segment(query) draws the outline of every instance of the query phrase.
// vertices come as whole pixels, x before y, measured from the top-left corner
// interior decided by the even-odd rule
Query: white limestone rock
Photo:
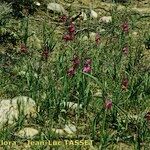
[[[0,127],[2,127],[7,121],[9,125],[10,124],[16,123],[15,122],[19,117],[19,108],[20,110],[20,111],[24,113],[24,116],[25,114],[28,118],[31,114],[31,116],[35,116],[36,114],[36,105],[34,100],[25,96],[20,96],[16,97],[12,99],[4,99],[0,101]]]
[[[66,133],[71,134],[75,134],[76,130],[77,132],[76,126],[72,125],[74,124],[68,124],[70,125],[65,125],[64,130]]]
[[[100,21],[101,24],[101,22],[108,23],[112,22],[112,17],[110,16],[104,16],[102,17],[101,17],[99,21]]]
[[[97,90],[96,91],[93,95],[95,97],[102,97],[102,90],[99,89]]]
[[[36,112],[36,104],[34,100],[33,99],[26,96],[19,96],[12,99],[13,106],[14,105],[16,107],[18,102],[18,105],[19,103],[21,107],[19,108],[22,110],[23,110],[25,115],[31,115],[29,114],[34,115]]]
[[[82,12],[80,16],[83,20],[84,21],[88,20],[87,19],[87,17],[86,13]]]
[[[91,41],[95,41],[96,35],[96,33],[92,32],[89,34],[89,38]]]
[[[17,133],[15,133],[15,136],[17,136],[21,138],[32,138],[36,136],[39,132],[38,130],[33,128],[27,127],[24,128]]]
[[[91,10],[90,15],[91,19],[92,17],[93,19],[98,17],[98,14],[93,10]]]
[[[37,1],[33,3],[37,6],[40,6],[41,4]]]
[[[47,5],[47,9],[55,12],[65,14],[65,15],[68,14],[66,10],[65,10],[63,6],[57,3],[50,3]]]
[[[79,106],[78,103],[70,102],[66,102],[68,103],[64,102],[64,106],[68,106],[66,107],[70,108],[74,110],[78,108],[81,109],[82,107],[81,103]]]
[[[54,132],[56,134],[60,135],[64,135],[65,133],[63,129],[58,129],[52,128],[52,132]]]
[[[87,37],[86,35],[82,37],[83,42],[84,41],[88,41],[88,35]]]

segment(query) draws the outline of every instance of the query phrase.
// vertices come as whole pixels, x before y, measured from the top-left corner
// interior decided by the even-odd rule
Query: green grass
[[[54,139],[79,139],[79,137],[86,137],[80,139],[89,139],[93,140],[93,146],[98,149],[117,149],[134,149],[138,150],[145,149],[149,150],[149,140],[150,136],[149,127],[149,121],[144,117],[150,110],[150,95],[149,91],[150,87],[149,66],[149,50],[145,48],[144,42],[150,33],[149,24],[149,17],[143,17],[131,9],[132,5],[128,5],[127,9],[117,10],[115,6],[108,11],[100,15],[112,15],[112,22],[108,23],[99,23],[97,19],[84,21],[78,20],[75,21],[75,27],[78,32],[73,40],[67,42],[63,40],[63,36],[67,33],[68,27],[63,23],[58,22],[60,15],[42,11],[36,12],[34,16],[30,16],[23,19],[16,20],[12,18],[4,27],[17,35],[17,45],[13,46],[10,41],[2,44],[0,56],[1,57],[0,64],[2,64],[0,72],[0,98],[12,98],[19,95],[26,96],[33,98],[37,105],[37,114],[36,118],[30,118],[27,122],[21,116],[16,124],[5,128],[0,133],[0,140],[15,141],[21,142],[21,144],[17,144],[16,149],[23,147],[23,143],[26,143],[26,139],[21,139],[14,136],[14,132],[26,126],[32,126],[38,129],[41,133],[33,139],[38,141]],[[71,137],[67,134],[62,137],[52,132],[52,128],[63,128],[66,123],[73,123],[77,129],[77,133]],[[67,73],[68,69],[72,67],[72,60],[75,54],[80,61],[79,65],[76,69],[75,75],[70,77]],[[92,40],[83,41],[83,36],[89,36],[90,32],[95,32],[100,34],[100,42],[97,44]],[[69,109],[62,104],[65,102],[74,102],[82,105],[82,109],[78,108],[75,110]],[[55,149],[93,149],[89,146],[63,146]],[[84,73],[83,69],[86,59],[91,59],[91,72]],[[106,109],[104,106],[107,99],[113,102],[111,109]],[[128,34],[122,30],[122,26],[127,21],[129,28]],[[32,145],[30,149],[46,149],[47,146],[40,146]],[[25,44],[27,48],[25,53],[20,51],[21,42]],[[72,15],[79,10],[72,7],[69,11]],[[128,53],[124,55],[123,48],[128,45]],[[49,54],[47,59],[43,53],[48,49]],[[123,85],[126,78],[129,85]],[[98,97],[94,95],[100,90]],[[7,145],[4,149],[11,149]],[[101,32],[102,28],[106,30]]]

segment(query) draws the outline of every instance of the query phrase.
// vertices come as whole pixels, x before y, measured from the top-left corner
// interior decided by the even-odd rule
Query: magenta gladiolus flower
[[[79,56],[75,56],[72,61],[73,63],[73,68],[75,69],[79,66],[80,62],[79,58],[77,57]]]
[[[66,41],[72,41],[75,37],[75,25],[72,23],[71,23],[68,28],[68,33],[63,36],[63,39]]]
[[[126,22],[125,21],[122,25],[122,31],[126,33],[130,32],[129,31],[129,24]]]
[[[85,63],[85,65],[91,65],[92,61],[91,59],[87,59]]]
[[[100,36],[97,32],[95,39],[97,46],[99,44],[100,40]]]
[[[88,73],[92,72],[91,71],[91,66],[89,65],[85,65],[83,69],[83,72]]]
[[[75,25],[72,23],[71,23],[68,29],[69,33],[72,34],[75,32]]]
[[[75,75],[75,69],[73,67],[69,68],[69,70],[67,72],[68,76],[70,76],[71,77]]]
[[[72,41],[74,39],[74,35],[72,34],[65,34],[63,37],[63,39],[67,42],[68,41]]]
[[[110,100],[106,100],[105,103],[105,109],[109,110],[110,109],[112,108],[112,101]]]
[[[60,17],[60,21],[62,22],[66,22],[67,21],[67,17],[68,16],[64,15]]]
[[[88,73],[90,73],[92,69],[91,68],[91,63],[92,63],[91,59],[86,59],[85,64],[84,62],[83,72]]]

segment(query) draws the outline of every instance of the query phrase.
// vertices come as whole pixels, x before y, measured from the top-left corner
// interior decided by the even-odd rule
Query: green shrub
[[[11,12],[12,12],[11,6],[8,4],[4,3],[0,3],[0,18],[1,22],[0,20],[0,26],[1,26],[5,25],[8,20],[9,17]]]
[[[1,44],[9,42],[13,44],[14,46],[16,43],[16,38],[14,33],[11,28],[6,25],[9,24],[11,15],[10,15],[12,11],[12,9],[10,5],[11,4],[4,3],[0,3],[0,21],[1,19],[0,24],[0,42]]]
[[[2,0],[8,3],[11,3],[13,11],[12,10],[13,14],[12,12],[13,16],[14,16],[18,18],[21,18],[25,16],[30,14],[33,15],[36,10],[36,6],[34,2],[36,1],[32,0],[12,0],[14,1],[10,0]]]
[[[148,49],[150,49],[150,34],[146,39],[144,43],[145,43],[145,47]]]

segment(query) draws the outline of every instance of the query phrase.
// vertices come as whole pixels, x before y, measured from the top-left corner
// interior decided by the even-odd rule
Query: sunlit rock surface
[[[38,134],[40,132],[38,130],[33,128],[27,127],[25,128],[24,128],[18,132],[14,134],[16,135],[14,136],[17,136],[21,138],[32,138]]]
[[[30,115],[33,116],[36,114],[36,105],[34,100],[25,96],[18,96],[20,97],[16,97],[12,99],[4,99],[0,101],[0,126],[1,128],[3,124],[4,125],[7,121],[8,124],[12,124],[16,121],[17,121],[18,118],[20,114],[19,112],[23,112],[23,114],[29,117]]]

